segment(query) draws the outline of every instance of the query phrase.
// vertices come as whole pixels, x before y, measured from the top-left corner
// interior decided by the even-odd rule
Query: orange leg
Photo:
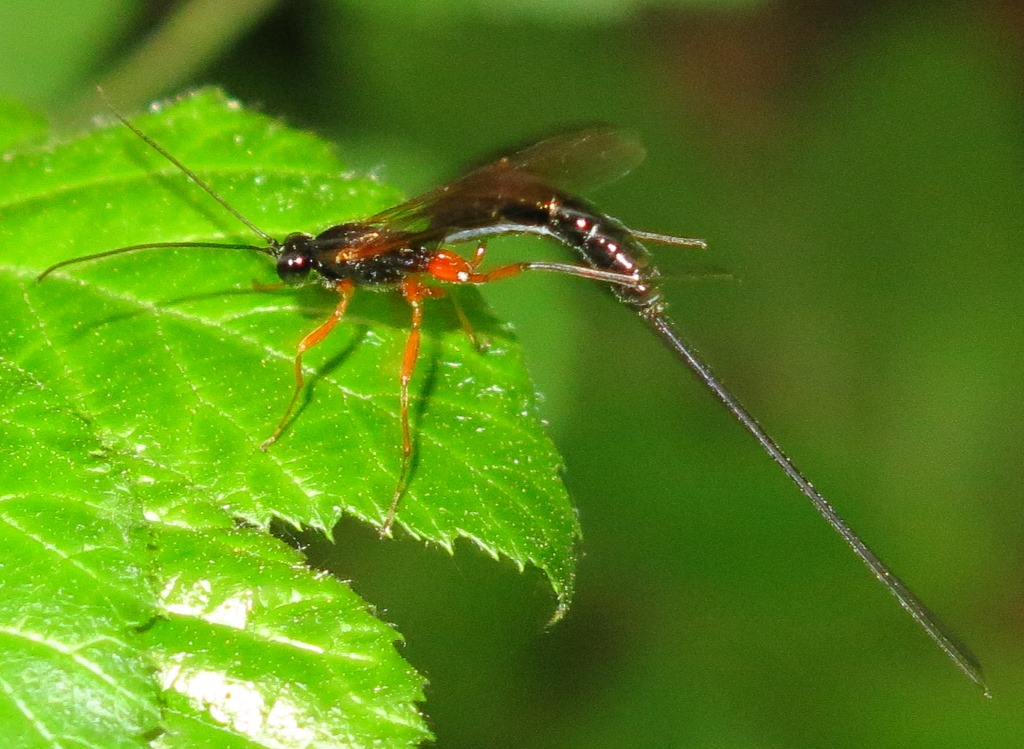
[[[478,272],[477,267],[483,257],[483,249],[479,246],[473,260],[468,260],[447,249],[439,249],[430,259],[426,272],[437,280],[457,284],[482,284],[516,276],[526,271],[542,271],[555,272],[627,287],[637,287],[642,285],[644,280],[638,276],[586,266],[573,264],[529,261],[502,266],[486,272]]]
[[[398,482],[383,524],[380,529],[380,536],[390,536],[400,500],[407,487],[411,471],[413,448],[409,416],[409,386],[419,354],[423,313],[423,298],[443,295],[443,290],[427,287],[413,277],[407,277],[402,281],[401,288],[405,300],[409,303],[412,314],[410,330],[406,342],[400,369],[400,418],[402,434],[402,463]]]
[[[535,261],[515,262],[509,265],[503,265],[485,273],[479,273],[476,267],[483,258],[483,246],[476,248],[476,254],[471,261],[450,250],[441,249],[434,253],[427,264],[427,274],[440,281],[452,284],[484,284],[511,278],[527,271],[545,271],[631,288],[643,288],[646,281],[638,275],[620,273],[586,265],[577,265],[565,262],[539,262]]]
[[[485,337],[478,336],[456,295],[452,293],[450,297],[457,317],[463,330],[476,350],[480,352],[486,351],[490,345],[490,341]],[[484,260],[487,250],[485,242],[480,242],[477,246],[472,259],[465,262],[469,270],[475,271]]]
[[[271,435],[261,444],[261,449],[265,451],[276,441],[288,423],[302,390],[304,386],[304,381],[302,373],[302,357],[305,352],[322,342],[344,315],[349,301],[353,293],[354,287],[353,283],[347,279],[336,283],[336,289],[340,296],[339,302],[329,318],[303,338],[299,344],[294,362],[296,384],[291,398],[283,416]]]
[[[459,284],[480,284],[517,275],[528,268],[529,263],[518,263],[500,267],[488,272],[482,273],[477,271],[477,267],[483,259],[486,248],[481,243],[478,247],[473,260],[468,260],[449,250],[440,249],[433,255],[427,267],[427,273],[438,280]]]

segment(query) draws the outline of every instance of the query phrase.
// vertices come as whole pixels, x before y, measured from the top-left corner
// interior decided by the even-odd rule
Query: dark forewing
[[[441,239],[453,225],[471,222],[475,213],[482,218],[487,211],[508,201],[543,201],[557,192],[575,194],[614,181],[629,172],[643,160],[646,151],[636,138],[610,127],[594,127],[549,138],[471,170],[449,182],[367,219],[366,223],[383,226],[393,230],[420,233],[424,239]]]

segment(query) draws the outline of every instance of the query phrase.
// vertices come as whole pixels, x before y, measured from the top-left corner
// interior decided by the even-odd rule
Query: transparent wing
[[[530,175],[556,188],[571,193],[580,193],[595,189],[620,178],[640,164],[646,156],[646,151],[639,139],[632,134],[607,126],[599,126],[552,137],[522,149],[507,157],[510,169],[520,173]],[[476,171],[486,171],[486,166]]]
[[[447,183],[373,216],[365,222],[397,231],[414,232],[426,239],[441,239],[452,227],[482,221],[497,207],[510,202],[541,204],[557,193],[575,194],[614,181],[629,172],[644,159],[645,149],[636,137],[607,126],[600,126],[548,138],[473,169]]]

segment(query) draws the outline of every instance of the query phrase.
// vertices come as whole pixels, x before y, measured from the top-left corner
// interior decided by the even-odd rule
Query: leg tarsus
[[[407,455],[403,453],[403,462],[399,481],[391,502],[387,511],[383,525],[379,528],[379,534],[381,538],[390,538],[392,534],[392,527],[397,514],[398,506],[407,486],[411,465],[411,454]]]
[[[298,345],[294,363],[296,384],[284,414],[271,435],[261,444],[260,449],[266,451],[279,437],[287,425],[304,386],[304,380],[302,374],[302,357],[305,352],[322,342],[344,316],[349,301],[352,295],[354,287],[351,281],[339,281],[336,285],[340,298],[330,317],[303,338]]]
[[[303,347],[304,340],[300,343],[294,364],[296,384],[284,414],[271,435],[259,447],[265,453],[278,438],[283,431],[288,422],[304,386],[304,380],[302,374],[301,359],[303,354],[309,347]],[[336,321],[333,313],[330,319],[315,330],[319,331],[330,323],[331,329]]]

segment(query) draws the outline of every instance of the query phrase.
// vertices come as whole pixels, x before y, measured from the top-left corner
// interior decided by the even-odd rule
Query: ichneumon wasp
[[[283,434],[303,389],[302,358],[305,352],[322,342],[342,319],[357,287],[397,288],[411,308],[411,323],[399,369],[399,396],[402,460],[396,487],[381,527],[381,535],[389,534],[410,478],[413,450],[409,419],[409,386],[418,356],[425,299],[443,295],[445,283],[479,285],[533,271],[547,271],[601,281],[668,346],[757,442],[861,560],[948,657],[987,694],[979,663],[970,651],[873,552],[814,487],[681,336],[669,317],[659,288],[658,273],[641,241],[703,249],[705,241],[632,230],[575,195],[577,190],[624,175],[644,157],[644,148],[613,128],[595,127],[547,139],[476,168],[441,186],[366,219],[329,227],[315,235],[297,231],[280,240],[254,225],[199,176],[116,111],[117,119],[266,243],[261,245],[209,242],[161,242],[137,244],[61,261],[43,270],[38,280],[68,265],[130,252],[177,247],[257,250],[275,259],[278,276],[286,285],[313,281],[334,290],[339,295],[333,313],[299,342],[294,360],[295,385],[282,418],[261,446],[265,450]],[[487,238],[506,234],[532,234],[550,238],[576,253],[575,263],[519,262],[484,270]],[[469,258],[457,253],[450,246],[475,242],[475,250]]]

